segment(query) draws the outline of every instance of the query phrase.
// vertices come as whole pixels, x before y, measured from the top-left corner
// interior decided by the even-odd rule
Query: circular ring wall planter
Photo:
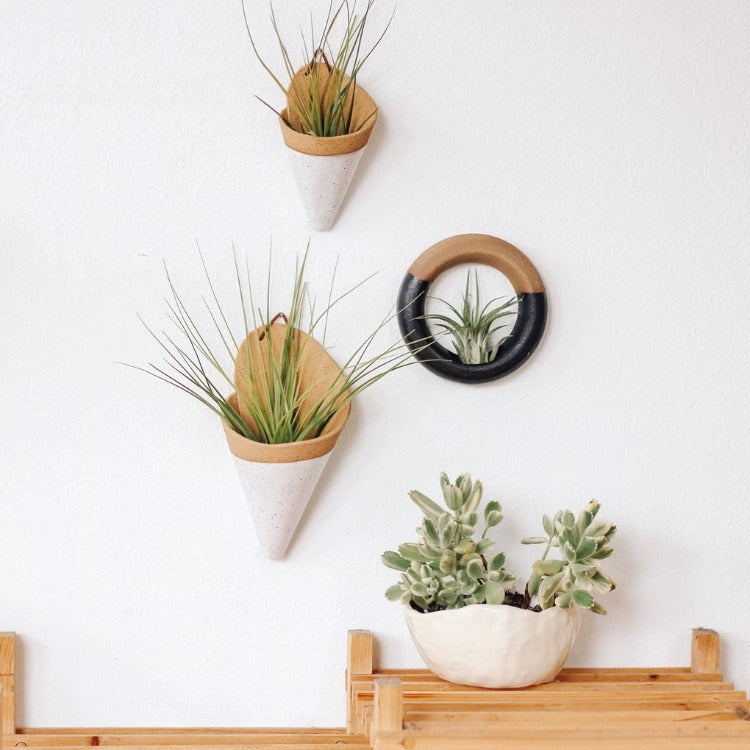
[[[532,263],[518,248],[497,237],[480,234],[464,234],[447,238],[428,248],[412,263],[401,285],[398,298],[398,320],[402,336],[414,355],[426,367],[444,378],[467,383],[477,383],[491,381],[513,372],[524,363],[536,348],[544,331],[547,314],[546,292],[541,277]],[[519,299],[515,324],[507,341],[502,344],[495,359],[489,363],[467,365],[461,362],[457,355],[439,344],[434,338],[425,319],[425,304],[430,286],[442,272],[463,263],[476,263],[490,266],[507,277]],[[431,338],[432,342],[425,348],[424,341]]]

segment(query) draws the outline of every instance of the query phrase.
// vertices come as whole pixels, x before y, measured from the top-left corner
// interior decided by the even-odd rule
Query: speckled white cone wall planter
[[[234,461],[260,544],[266,556],[271,559],[281,559],[285,553],[330,455],[330,452],[321,457],[289,463],[267,463],[247,461],[235,456]]]
[[[305,208],[310,225],[314,230],[324,231],[330,229],[335,221],[365,148],[350,153],[327,156],[316,156],[298,152],[288,147],[287,153],[297,187]]]
[[[298,132],[288,125],[288,109],[283,110],[280,120],[282,135],[288,151],[290,163],[300,196],[304,204],[311,226],[317,230],[328,230],[335,221],[360,161],[377,119],[376,105],[362,88],[358,86],[355,107],[355,121],[365,122],[360,128],[347,135],[328,137],[318,137]]]
[[[404,609],[407,624],[416,647],[428,668],[443,679],[460,684],[492,688],[518,688],[552,681],[563,666],[574,643],[580,624],[579,608],[573,607],[566,610],[555,607],[537,613],[506,605],[477,604],[458,609],[421,614],[406,604]]]

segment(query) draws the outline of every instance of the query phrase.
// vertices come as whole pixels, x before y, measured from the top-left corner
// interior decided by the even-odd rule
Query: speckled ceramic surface
[[[479,604],[457,609],[425,614],[416,611],[407,604],[404,609],[406,620],[415,645],[428,668],[444,679],[455,683],[494,688],[518,688],[552,681],[564,665],[579,629],[580,615],[576,607],[565,610],[554,607],[539,613],[504,605]]]
[[[317,230],[326,230],[333,226],[364,150],[364,148],[350,153],[327,156],[314,156],[287,149],[288,156],[299,193],[305,207],[310,225]]]
[[[234,456],[235,465],[244,491],[259,541],[267,557],[271,559],[278,559],[283,557],[329,457],[330,452],[322,456],[307,460],[283,463],[267,463],[250,461]]]

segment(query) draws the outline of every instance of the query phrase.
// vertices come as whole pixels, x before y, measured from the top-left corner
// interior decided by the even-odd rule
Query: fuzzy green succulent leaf
[[[386,590],[386,598],[390,601],[397,601],[401,600],[406,590],[407,590],[405,586],[399,583],[391,586]]]
[[[548,536],[552,536],[555,532],[554,524],[552,520],[546,515],[544,515],[542,521],[543,528],[545,532]]]
[[[595,614],[606,615],[607,611],[596,601],[593,606],[588,610]]]
[[[571,593],[573,601],[579,606],[586,609],[591,609],[595,603],[594,598],[588,591],[581,589],[574,589]]]
[[[540,560],[533,563],[532,570],[539,576],[553,576],[561,572],[565,565],[564,561],[555,559],[549,560]]]
[[[381,558],[383,563],[390,568],[401,571],[406,571],[410,566],[410,561],[393,551],[386,551]]]
[[[487,581],[485,584],[485,594],[487,603],[498,605],[503,604],[506,594],[505,589],[501,583],[492,581]]]
[[[478,557],[469,561],[466,566],[467,575],[476,580],[484,578],[486,572],[483,564],[480,558]]]
[[[463,555],[474,553],[476,549],[476,543],[470,538],[464,539],[454,547],[456,554]]]
[[[540,604],[543,609],[547,609],[555,605],[555,598],[558,591],[563,580],[563,574],[562,572],[550,577],[543,578],[539,587],[538,595]]]
[[[478,554],[482,555],[486,552],[490,550],[494,545],[493,540],[485,538],[477,542],[475,550]]]
[[[529,579],[527,584],[529,596],[533,597],[537,595],[539,590],[540,585],[542,578],[540,574],[535,571],[533,571]]]
[[[598,550],[598,551],[591,555],[591,559],[597,560],[601,560],[606,559],[612,555],[613,549],[611,548],[603,548]]]
[[[477,480],[474,484],[469,493],[464,493],[466,498],[466,509],[473,513],[478,508],[483,492],[483,486],[481,482]]]
[[[423,562],[424,557],[417,544],[418,543],[404,543],[398,547],[398,554],[405,559],[414,562]]]
[[[548,538],[539,536],[535,536],[533,537],[526,537],[521,540],[521,543],[525,545],[542,544],[548,542]]]
[[[464,502],[463,494],[459,488],[454,485],[448,484],[443,489],[443,493],[446,505],[450,510],[455,511],[459,510],[462,506]]]
[[[562,550],[564,556],[567,561],[571,563],[576,560],[576,551],[574,547],[571,543],[566,541],[563,545]]]
[[[505,564],[505,555],[502,553],[498,553],[491,559],[488,567],[490,571],[500,571]]]
[[[568,609],[572,601],[570,592],[564,592],[564,593],[557,595],[554,601],[554,605],[562,609]]]
[[[456,553],[452,550],[445,550],[442,555],[440,560],[439,567],[441,572],[447,575],[455,571],[456,565]]]
[[[459,476],[456,480],[455,484],[460,490],[462,494],[465,498],[468,498],[473,486],[470,474],[466,473]]]
[[[576,555],[579,560],[585,559],[591,556],[597,549],[597,541],[591,537],[584,537],[580,542],[576,550]]]
[[[616,588],[616,585],[614,581],[599,570],[592,576],[591,581],[594,587],[599,591],[605,593]]]
[[[435,525],[431,519],[425,518],[420,531],[427,541],[434,545],[439,545],[439,536]]]
[[[445,511],[440,506],[428,497],[416,490],[412,490],[407,494],[410,498],[417,506],[427,518],[436,519]]]

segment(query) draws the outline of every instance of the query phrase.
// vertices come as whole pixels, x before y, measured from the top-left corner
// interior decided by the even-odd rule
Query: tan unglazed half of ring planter
[[[224,421],[223,426],[261,547],[268,558],[277,559],[283,557],[350,413],[351,403],[347,402],[338,409],[319,437],[290,443],[268,444],[248,439],[235,431]],[[317,342],[301,332],[297,332],[305,344],[301,384],[302,392],[308,390],[312,398],[342,373],[337,364]],[[260,340],[258,329],[241,345],[236,364],[235,383],[241,393],[247,377],[246,354],[248,344],[254,353],[256,369],[263,366],[263,345]],[[235,392],[229,399],[230,404],[252,425],[242,401]],[[270,330],[274,346],[280,345],[286,325],[273,325]]]
[[[404,607],[406,622],[416,647],[427,667],[440,677],[454,683],[491,688],[518,688],[552,681],[563,667],[575,640],[580,624],[580,616],[577,606],[566,610],[556,607],[538,612],[505,605],[476,604],[457,609],[428,613],[417,612],[408,604]]]
[[[357,85],[352,119],[353,131],[346,135],[322,137],[302,133],[292,127],[297,121],[288,107],[281,112],[280,125],[295,181],[312,227],[323,231],[329,229],[335,221],[376,122],[377,110],[375,103],[365,90]],[[290,86],[290,92],[304,73],[307,67],[297,72]]]

